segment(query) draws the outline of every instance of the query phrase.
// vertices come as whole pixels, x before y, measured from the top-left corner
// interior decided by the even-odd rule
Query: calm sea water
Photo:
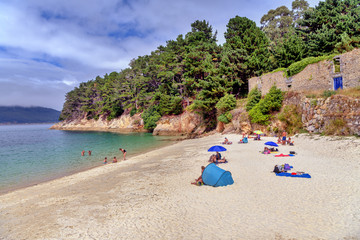
[[[77,132],[71,131],[49,130],[50,124],[41,124],[37,125],[14,125],[0,126],[0,194],[15,189],[28,186],[94,167],[102,165],[105,155],[110,163],[115,155],[119,161],[124,157],[118,149],[121,147],[127,150],[127,159],[133,155],[145,152],[172,143],[171,138],[162,136],[154,136],[148,133],[139,133],[123,134],[103,132]],[[85,156],[81,156],[82,149],[86,151]],[[88,156],[88,150],[92,151],[91,156]]]

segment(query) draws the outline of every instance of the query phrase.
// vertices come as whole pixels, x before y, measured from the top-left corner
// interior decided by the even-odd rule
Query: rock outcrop
[[[205,130],[205,126],[203,124],[203,120],[202,116],[196,113],[186,111],[179,115],[175,115],[163,116],[157,123],[157,127],[153,130],[153,135],[184,135],[189,136],[194,135],[198,135],[202,134]]]
[[[85,118],[68,121],[63,121],[54,125],[49,129],[65,130],[88,131],[106,131],[129,132],[148,132],[143,127],[144,123],[139,113],[131,117],[128,113],[127,115],[123,115],[118,118],[107,121],[105,117],[101,117],[97,120],[91,119],[89,120]]]
[[[303,128],[310,132],[319,133],[325,132],[330,134],[345,135],[360,135],[360,99],[341,95],[334,95],[328,98],[308,98],[300,93],[288,92],[283,102],[283,106],[290,105],[294,105],[299,107],[302,120]],[[118,118],[108,121],[103,117],[98,120],[93,119],[89,120],[85,118],[69,121],[60,122],[52,126],[51,129],[66,130],[89,131],[105,131],[128,132],[148,132],[144,128],[144,123],[139,113],[131,117],[129,114],[125,114]],[[157,122],[157,126],[152,133],[155,135],[160,135],[195,136],[203,134],[206,128],[202,116],[196,113],[186,111],[179,115],[172,115],[164,116]],[[269,133],[275,129],[280,130],[286,128],[285,124],[274,117],[269,126],[264,126],[251,123],[248,114],[244,108],[240,108],[230,111],[233,117],[231,122],[227,124],[218,122],[216,131],[222,133],[244,133],[248,134],[255,130],[259,130]]]

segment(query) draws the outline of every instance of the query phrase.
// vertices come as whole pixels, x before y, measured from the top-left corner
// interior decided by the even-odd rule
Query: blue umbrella
[[[221,146],[217,145],[213,146],[208,149],[208,152],[216,152],[227,151],[227,149]]]
[[[274,146],[274,147],[278,147],[278,144],[274,142],[270,141],[269,141],[265,143],[265,145]]]

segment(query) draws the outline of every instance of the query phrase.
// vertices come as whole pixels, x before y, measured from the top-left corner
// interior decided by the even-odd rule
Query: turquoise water
[[[41,124],[37,125],[14,125],[0,126],[0,194],[15,189],[28,186],[94,167],[102,165],[105,155],[110,163],[115,155],[119,161],[124,158],[118,148],[124,148],[127,152],[127,158],[131,158],[132,155],[138,154],[172,143],[171,138],[162,136],[153,136],[149,133],[138,133],[124,134],[104,132],[79,132],[71,131],[49,130],[50,124]],[[86,151],[85,156],[81,156],[82,149]],[[88,154],[88,150],[92,151],[91,157]]]

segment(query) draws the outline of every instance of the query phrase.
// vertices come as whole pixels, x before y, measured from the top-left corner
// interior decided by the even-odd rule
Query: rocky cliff
[[[303,128],[309,132],[342,135],[360,135],[360,99],[339,95],[334,95],[328,98],[308,98],[298,93],[287,94],[283,102],[284,106],[289,105],[293,105],[298,106],[302,120]],[[66,130],[91,131],[106,131],[129,132],[147,132],[143,127],[143,121],[139,113],[133,116],[127,115],[123,115],[119,118],[108,121],[104,118],[97,120],[87,120],[86,118],[69,121],[60,122],[51,127],[51,129]],[[152,133],[155,135],[168,135],[189,136],[200,135],[204,133],[206,127],[202,118],[199,114],[186,111],[180,115],[164,116],[157,122],[157,126]],[[231,122],[226,125],[218,121],[216,131],[222,133],[228,133],[232,132],[237,133],[249,133],[257,129],[269,133],[275,129],[281,130],[286,128],[286,124],[278,120],[275,116],[269,126],[264,126],[251,124],[247,113],[244,108],[239,108],[231,111],[233,118]]]
[[[201,115],[191,112],[185,112],[179,115],[164,116],[157,122],[157,126],[154,130],[153,135],[184,135],[188,136],[195,135],[200,135],[205,131],[205,127],[203,123],[203,119]]]
[[[105,131],[128,132],[148,132],[144,127],[144,123],[139,113],[131,117],[129,114],[125,114],[108,122],[104,116],[97,120],[92,119],[88,120],[85,118],[59,122],[51,127],[51,129],[62,130],[89,131]],[[189,112],[185,112],[175,116],[164,116],[158,121],[157,126],[154,130],[153,135],[182,135],[184,136],[199,135],[203,133],[205,128],[202,117],[198,114]]]
[[[88,131],[106,131],[129,132],[144,132],[148,131],[143,128],[143,121],[139,113],[132,116],[128,115],[123,115],[118,118],[108,121],[103,117],[101,117],[97,120],[92,119],[88,120],[85,118],[68,121],[63,121],[54,125],[49,129],[65,130]]]

